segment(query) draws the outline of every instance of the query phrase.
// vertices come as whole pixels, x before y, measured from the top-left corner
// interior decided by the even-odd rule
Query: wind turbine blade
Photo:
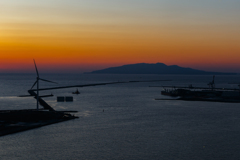
[[[39,80],[40,80],[52,83],[58,84],[58,83],[51,81],[39,78]]]
[[[31,89],[36,85],[37,81],[35,81],[35,82],[31,88]]]
[[[33,58],[34,62],[36,71],[38,78],[39,76],[39,75],[37,67],[34,59]]]

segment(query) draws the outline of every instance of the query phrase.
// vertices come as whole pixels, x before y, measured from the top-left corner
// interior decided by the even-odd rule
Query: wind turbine
[[[32,89],[37,83],[37,111],[39,108],[39,80],[41,80],[47,82],[58,84],[55,82],[54,82],[40,78],[39,75],[38,70],[36,65],[35,60],[33,60],[34,62],[37,75],[36,81],[35,82],[31,88]]]
[[[215,83],[214,78],[215,80],[215,76],[214,74],[212,82],[210,82],[208,83],[209,87],[213,88],[212,89],[212,91],[215,87]]]

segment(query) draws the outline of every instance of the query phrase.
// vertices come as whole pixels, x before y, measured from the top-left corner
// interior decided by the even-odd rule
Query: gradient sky
[[[160,62],[169,65],[178,65],[184,67],[188,67],[210,71],[240,72],[240,0],[119,0],[43,0],[39,1],[27,0],[2,0],[0,3],[0,72],[34,72],[33,58],[35,59],[41,72],[81,72],[132,63],[155,63]]]

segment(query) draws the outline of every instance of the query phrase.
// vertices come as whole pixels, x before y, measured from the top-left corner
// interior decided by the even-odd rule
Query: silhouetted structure
[[[237,73],[229,73],[215,72],[211,72],[203,71],[195,69],[189,68],[180,67],[176,65],[174,65],[168,66],[162,63],[150,64],[144,63],[141,63],[137,64],[133,64],[125,65],[117,67],[113,67],[95,71],[89,73],[96,74],[175,74],[200,75],[232,75]]]

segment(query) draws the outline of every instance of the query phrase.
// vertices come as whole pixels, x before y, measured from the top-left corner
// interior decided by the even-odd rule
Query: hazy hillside
[[[208,72],[194,69],[190,68],[178,67],[180,66],[174,65],[168,66],[162,63],[150,64],[144,63],[141,63],[137,64],[133,64],[125,65],[117,67],[113,67],[100,70],[97,70],[89,73],[96,74],[198,74],[196,75],[202,74],[206,75],[207,74],[215,75],[226,74],[235,74],[233,73],[212,72]]]

